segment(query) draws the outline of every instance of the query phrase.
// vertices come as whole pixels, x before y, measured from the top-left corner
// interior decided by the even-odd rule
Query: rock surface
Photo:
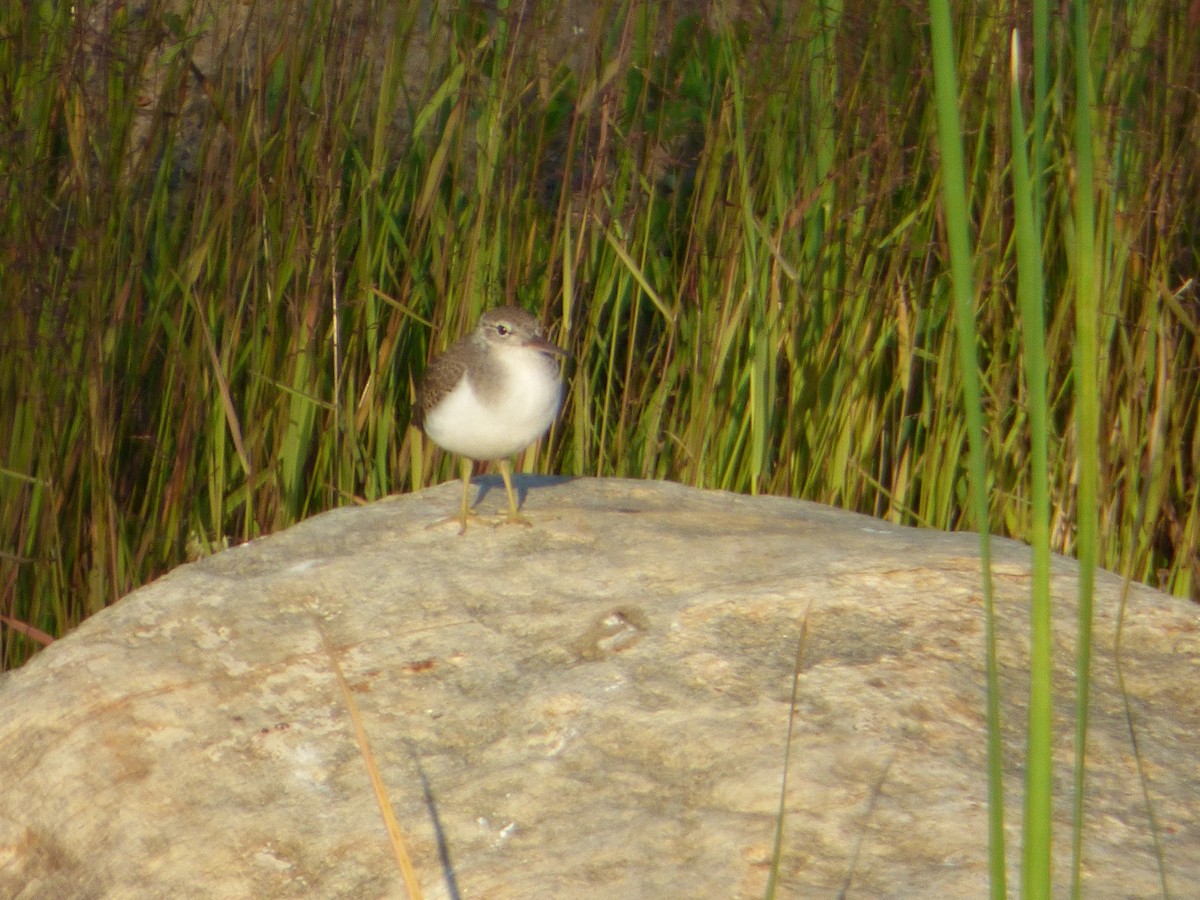
[[[7,897],[403,897],[405,892],[333,663],[343,671],[427,898],[722,898],[763,896],[774,840],[798,642],[804,637],[786,790],[780,896],[982,897],[987,891],[983,623],[975,536],[908,529],[802,502],[704,492],[661,482],[521,479],[533,528],[427,526],[455,508],[457,484],[322,515],[284,532],[184,567],[122,600],[0,682],[0,895]],[[1121,648],[1129,721],[1112,655],[1121,581],[1099,576],[1083,892],[1088,897],[1159,896],[1163,879],[1176,897],[1200,883],[1200,614],[1187,603],[1135,586],[1129,595]],[[1010,861],[1019,856],[1029,550],[1000,540],[994,550],[1000,624]],[[1054,560],[1059,678],[1057,882],[1068,879],[1075,565]],[[483,479],[485,512],[504,506],[499,480]],[[1165,873],[1157,868],[1147,801],[1155,819]],[[1145,781],[1141,783],[1128,721],[1132,722]]]

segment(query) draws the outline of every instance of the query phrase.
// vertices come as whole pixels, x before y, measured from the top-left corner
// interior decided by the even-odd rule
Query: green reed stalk
[[[958,94],[954,37],[948,0],[931,0],[930,7],[938,141],[942,157],[941,175],[947,239],[950,248],[951,278],[955,301],[955,322],[967,420],[971,505],[979,532],[984,601],[987,686],[989,835],[989,865],[991,896],[997,900],[1006,897],[1003,783],[999,683],[990,548],[985,449],[976,343],[971,241],[969,234],[961,129],[958,111]]]
[[[1079,477],[1077,490],[1076,551],[1079,564],[1077,679],[1073,820],[1072,891],[1077,898],[1081,894],[1082,845],[1086,751],[1092,646],[1093,597],[1098,541],[1099,449],[1099,293],[1094,200],[1093,101],[1088,5],[1084,0],[1076,0],[1072,5],[1073,50],[1075,65],[1075,189],[1073,201],[1075,221],[1075,351],[1073,363],[1075,391]]]
[[[1031,444],[1032,514],[1030,533],[1033,555],[1031,610],[1030,692],[1023,833],[1022,896],[1049,898],[1051,887],[1052,810],[1053,670],[1054,657],[1051,627],[1047,369],[1045,347],[1045,296],[1041,242],[1036,209],[1036,183],[1030,178],[1019,75],[1020,49],[1017,31],[1012,32],[1010,95],[1012,155],[1012,190],[1025,375]]]

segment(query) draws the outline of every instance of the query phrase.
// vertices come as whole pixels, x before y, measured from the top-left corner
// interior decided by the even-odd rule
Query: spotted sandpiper
[[[460,516],[460,534],[465,533],[469,509],[469,491],[473,460],[498,461],[509,502],[508,522],[530,524],[520,513],[512,485],[509,457],[535,442],[549,429],[561,406],[561,384],[558,358],[566,352],[543,337],[539,320],[521,308],[506,306],[485,312],[474,331],[460,340],[428,365],[417,391],[413,422],[439,447],[461,456],[463,495]]]

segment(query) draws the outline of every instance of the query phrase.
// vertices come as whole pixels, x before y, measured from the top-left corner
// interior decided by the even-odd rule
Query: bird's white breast
[[[493,356],[504,379],[503,386],[481,397],[465,374],[454,388],[424,415],[424,429],[429,438],[445,450],[479,460],[494,460],[510,456],[530,445],[549,429],[561,405],[561,388],[557,361],[540,351],[523,348],[493,348]]]

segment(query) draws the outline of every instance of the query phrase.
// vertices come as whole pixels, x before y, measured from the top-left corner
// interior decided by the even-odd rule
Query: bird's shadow
[[[528,493],[531,489],[540,489],[566,483],[575,480],[575,476],[562,476],[531,474],[519,474],[513,473],[512,478],[513,488],[517,498],[518,507],[523,507]],[[478,491],[471,505],[472,508],[478,507],[493,489],[498,491],[503,499],[505,494],[503,477],[498,473],[476,474],[471,479],[471,484],[477,487]]]

